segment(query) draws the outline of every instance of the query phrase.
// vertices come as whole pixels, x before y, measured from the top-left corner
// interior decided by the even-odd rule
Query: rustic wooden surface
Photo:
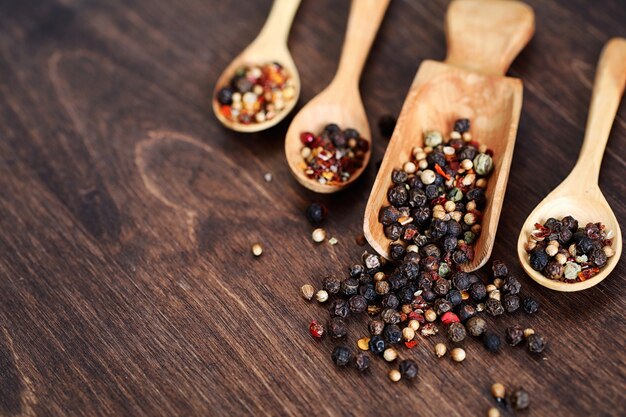
[[[534,284],[516,263],[515,241],[526,214],[571,170],[581,144],[595,66],[603,44],[612,36],[626,36],[626,11],[622,0],[591,2],[585,0],[529,1],[536,11],[537,33],[508,73],[525,81],[525,100],[507,194],[493,257],[504,259],[544,307],[535,318],[522,314],[497,320],[500,327],[515,322],[531,325],[550,337],[550,345],[541,359],[532,358],[522,349],[505,348],[500,355],[489,355],[474,339],[465,343],[469,358],[461,365],[433,358],[430,339],[403,356],[417,358],[421,367],[419,382],[392,385],[385,376],[387,365],[375,360],[370,377],[333,369],[329,359],[332,342],[313,343],[306,330],[309,319],[327,317],[324,309],[299,299],[298,288],[307,281],[318,285],[325,272],[341,273],[363,250],[352,242],[360,231],[365,202],[386,143],[373,125],[375,146],[371,167],[350,191],[320,198],[331,208],[326,228],[340,244],[315,246],[301,211],[317,196],[303,190],[289,174],[282,143],[288,121],[265,133],[245,135],[221,129],[210,110],[210,90],[223,67],[256,35],[270,6],[270,0],[102,1],[54,0],[3,0],[0,11],[0,416],[90,415],[230,415],[480,416],[493,404],[487,392],[492,381],[525,386],[532,396],[531,410],[522,415],[549,416],[625,416],[626,357],[624,353],[626,292],[624,261],[602,284],[579,294],[557,294]],[[363,74],[361,86],[366,109],[373,124],[382,114],[397,114],[421,60],[445,57],[442,21],[447,1],[395,0],[390,7]],[[300,106],[317,93],[334,75],[349,6],[347,1],[321,0],[302,2],[289,41],[304,84]],[[622,103],[605,156],[600,183],[619,220],[626,220],[623,150],[626,146],[626,105]],[[264,243],[264,256],[253,260],[249,246],[256,240]],[[263,173],[273,172],[274,182],[264,183]]]

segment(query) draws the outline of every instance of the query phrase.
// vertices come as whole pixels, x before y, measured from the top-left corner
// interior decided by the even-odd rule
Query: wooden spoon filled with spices
[[[364,170],[370,158],[371,132],[359,90],[359,79],[367,57],[390,0],[352,0],[348,24],[338,69],[334,78],[326,88],[303,107],[294,118],[286,135],[285,150],[288,163],[293,174],[300,184],[313,191],[320,193],[332,193],[340,190],[354,182]]]
[[[531,38],[534,30],[534,14],[531,8],[519,1],[457,0],[451,3],[446,15],[447,58],[445,62],[426,61],[422,63],[410,88],[368,201],[364,221],[364,233],[370,245],[381,255],[395,259],[405,250],[421,252],[424,269],[442,273],[459,268],[465,271],[476,270],[486,263],[492,250],[509,173],[522,103],[522,81],[503,76],[514,59]]]
[[[221,75],[216,83],[212,103],[213,111],[220,122],[229,129],[241,132],[258,132],[269,128],[277,124],[292,111],[298,100],[300,92],[300,81],[299,74],[288,48],[287,41],[290,29],[301,0],[275,0],[268,18],[260,33],[252,43],[231,62]]]
[[[598,182],[601,163],[615,116],[626,85],[626,39],[616,38],[608,42],[602,53],[597,67],[590,108],[584,139],[579,158],[570,174],[560,185],[544,198],[528,217],[521,230],[517,245],[518,257],[525,271],[533,280],[546,287],[554,290],[568,292],[583,290],[596,285],[608,276],[619,261],[622,249],[622,238],[619,223],[599,187]],[[531,267],[526,249],[526,244],[537,223],[542,224],[551,218],[559,220],[567,216],[572,216],[578,220],[580,228],[587,224],[599,222],[605,225],[605,230],[613,232],[612,243],[609,248],[611,255],[598,273],[589,279],[566,282],[555,279],[550,279]]]

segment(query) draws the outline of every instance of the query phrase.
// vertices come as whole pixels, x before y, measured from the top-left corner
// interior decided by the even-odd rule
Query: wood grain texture
[[[606,280],[585,292],[557,295],[526,278],[516,260],[516,237],[527,214],[572,169],[582,142],[595,66],[602,47],[610,37],[626,35],[623,1],[529,0],[536,13],[536,35],[510,68],[509,75],[525,80],[524,103],[513,162],[493,256],[505,260],[544,307],[537,317],[516,316],[497,319],[499,328],[515,322],[540,328],[551,340],[542,359],[534,359],[521,349],[506,349],[497,356],[488,356],[475,340],[465,343],[469,358],[461,365],[435,359],[429,350],[442,336],[426,341],[409,353],[421,366],[419,382],[391,385],[384,376],[388,366],[376,360],[370,377],[335,370],[329,359],[332,343],[314,343],[305,332],[309,319],[327,317],[325,309],[300,300],[297,289],[307,281],[319,285],[324,273],[339,273],[362,253],[352,242],[361,229],[364,206],[387,142],[374,130],[372,163],[358,182],[348,191],[321,198],[301,188],[289,173],[282,146],[289,120],[265,132],[246,135],[223,129],[211,112],[211,90],[221,71],[258,33],[271,6],[270,0],[178,1],[4,0],[0,8],[0,416],[186,415],[255,415],[456,416],[483,415],[492,403],[487,392],[492,381],[525,386],[532,394],[531,416],[620,416],[625,414],[626,357],[624,353],[626,292],[624,259]],[[390,6],[364,70],[360,90],[371,122],[386,114],[398,114],[417,67],[425,59],[444,59],[443,22],[447,1],[395,0]],[[302,1],[288,41],[302,79],[301,105],[314,96],[334,75],[350,2]],[[602,190],[622,224],[626,218],[623,150],[626,146],[626,106],[621,103],[599,177]],[[311,199],[322,199],[331,209],[326,229],[341,242],[337,245],[314,246],[302,212]],[[263,257],[253,259],[249,246],[257,240],[265,245]],[[352,341],[365,329],[359,325],[349,334]],[[273,183],[263,182],[264,172],[273,172]]]

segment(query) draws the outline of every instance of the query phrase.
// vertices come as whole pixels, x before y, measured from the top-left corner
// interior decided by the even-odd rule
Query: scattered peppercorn
[[[500,383],[494,383],[491,387],[491,392],[494,398],[498,400],[505,398],[506,394],[506,389],[504,385]]]
[[[505,295],[502,303],[505,311],[508,313],[512,313],[516,311],[520,306],[520,299],[518,295],[508,294],[506,295]]]
[[[504,309],[500,301],[494,298],[489,298],[485,304],[485,308],[488,313],[494,316],[500,315],[504,313]]]
[[[277,114],[286,109],[289,103],[294,100],[297,94],[297,89],[292,78],[287,70],[278,63],[274,62],[260,65],[243,66],[237,69],[227,85],[220,88],[217,93],[215,98],[219,105],[221,115],[231,121],[243,124],[261,123],[275,118]]]
[[[401,375],[400,371],[394,369],[390,371],[388,375],[391,381],[393,382],[397,382],[401,379],[402,375]]]
[[[348,331],[346,323],[341,317],[334,317],[329,320],[328,326],[328,333],[332,338],[337,339],[345,337]]]
[[[508,344],[512,346],[516,346],[524,340],[524,333],[522,328],[517,325],[507,327],[506,332],[505,338]]]
[[[327,301],[329,297],[329,295],[327,291],[323,290],[319,290],[315,295],[317,301],[321,303],[323,303]]]
[[[527,337],[528,349],[531,353],[542,353],[546,346],[547,341],[544,337],[536,333],[533,333]]]
[[[528,408],[530,404],[530,399],[529,395],[526,391],[521,388],[517,388],[512,391],[511,395],[509,400],[512,407],[516,410],[523,410]]]
[[[350,349],[342,345],[338,345],[340,346],[335,347],[332,353],[332,359],[334,363],[338,366],[342,367],[348,365],[352,358],[352,354],[350,351]]]
[[[539,303],[532,297],[525,297],[523,301],[523,308],[525,312],[529,314],[533,314],[537,312],[539,308]]]
[[[305,214],[307,219],[311,225],[315,226],[319,224],[324,220],[326,216],[328,211],[326,207],[320,203],[314,202],[306,208]]]
[[[578,221],[571,216],[567,216],[559,220],[550,217],[543,225],[536,222],[535,228],[529,235],[526,248],[529,253],[529,262],[532,268],[540,272],[549,279],[572,283],[584,281],[597,275],[606,264],[609,256],[613,256],[614,252],[611,247],[613,240],[611,231],[606,231],[604,225],[600,223],[589,223],[584,227],[578,227]]]
[[[477,337],[481,336],[486,330],[487,324],[483,318],[479,317],[474,317],[469,319],[467,323],[467,327],[468,331],[472,336]]]
[[[448,327],[447,331],[447,335],[449,340],[454,343],[458,343],[464,340],[466,336],[466,331],[464,325],[459,322],[452,322]]]
[[[359,352],[354,356],[354,361],[356,369],[362,372],[366,371],[369,368],[370,364],[370,357],[366,354],[363,352]]]
[[[454,348],[451,352],[451,358],[456,362],[462,362],[466,357],[466,351],[461,348]]]
[[[487,417],[500,417],[501,415],[500,411],[496,408],[494,407],[492,407],[488,410]]]
[[[437,343],[435,346],[435,352],[436,356],[440,358],[444,356],[446,353],[447,352],[447,348],[445,344],[441,343]]]
[[[486,331],[483,335],[483,343],[485,347],[489,352],[496,353],[499,351],[501,343],[500,337],[495,333],[490,331]]]
[[[371,352],[378,355],[381,355],[384,351],[386,347],[385,342],[381,336],[375,335],[370,339],[369,346]]]
[[[252,245],[252,252],[255,257],[258,257],[262,255],[263,251],[263,247],[258,243],[256,243]]]
[[[314,297],[315,290],[313,286],[309,284],[306,284],[301,287],[301,293],[302,297],[306,300],[310,300]]]
[[[409,380],[413,379],[417,376],[419,368],[416,362],[410,359],[404,359],[399,364],[399,370],[403,378],[405,378]]]
[[[392,348],[386,348],[383,353],[383,357],[385,361],[390,362],[394,361],[397,357],[398,355],[396,350]]]

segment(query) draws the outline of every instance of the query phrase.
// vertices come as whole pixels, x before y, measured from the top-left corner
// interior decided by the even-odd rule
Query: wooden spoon
[[[301,88],[299,74],[287,46],[288,35],[301,0],[275,0],[268,18],[261,31],[254,41],[239,54],[228,66],[223,72],[216,83],[213,95],[212,105],[214,113],[220,122],[226,127],[239,132],[258,132],[269,128],[277,124],[292,111],[298,100]],[[220,105],[216,99],[218,90],[228,84],[236,70],[245,65],[261,65],[270,62],[276,62],[280,64],[287,70],[294,82],[295,92],[294,96],[291,100],[287,101],[284,109],[280,111],[271,119],[261,123],[244,124],[229,120],[220,111]]]
[[[487,204],[483,214],[481,233],[474,246],[475,255],[472,261],[462,266],[464,271],[473,271],[485,264],[491,254],[507,182],[522,102],[522,84],[520,80],[503,76],[514,59],[531,38],[534,30],[534,15],[532,9],[523,3],[515,1],[477,0],[455,0],[449,7],[446,19],[446,32],[448,47],[448,55],[445,63],[424,61],[420,67],[407,96],[368,201],[364,221],[364,233],[370,245],[380,254],[388,258],[388,240],[378,219],[379,209],[388,204],[387,192],[391,185],[391,172],[411,159],[411,150],[416,146],[423,147],[423,132],[434,128],[446,134],[451,131],[455,119],[470,118],[472,137],[494,151],[494,168],[488,180],[486,191]]]
[[[354,182],[361,174],[369,162],[370,152],[368,151],[362,165],[347,181],[340,184],[321,184],[316,180],[307,178],[301,165],[304,161],[301,155],[302,144],[300,140],[300,133],[308,131],[318,135],[328,123],[335,123],[343,129],[350,128],[356,129],[364,139],[369,140],[371,150],[371,133],[359,90],[359,79],[368,54],[390,0],[352,0],[346,35],[336,76],[326,88],[303,107],[294,118],[286,134],[285,150],[288,163],[293,174],[300,184],[318,193],[332,193],[340,190]]]
[[[533,280],[550,289],[567,292],[583,290],[597,284],[607,277],[619,261],[622,249],[622,238],[618,221],[598,186],[598,179],[602,159],[609,135],[626,83],[626,39],[616,38],[608,42],[603,51],[598,65],[584,140],[578,161],[567,178],[542,201],[527,218],[520,233],[517,250],[519,259],[525,271]],[[581,282],[569,283],[548,279],[529,265],[529,257],[524,248],[535,223],[544,223],[550,216],[559,219],[571,214],[582,225],[592,222],[602,222],[607,228],[615,233],[612,246],[615,253],[596,276]]]

